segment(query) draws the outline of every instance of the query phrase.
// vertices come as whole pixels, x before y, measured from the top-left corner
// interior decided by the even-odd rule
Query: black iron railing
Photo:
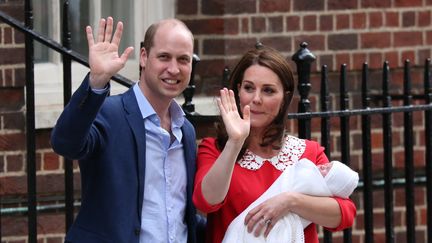
[[[321,142],[326,148],[330,148],[331,131],[330,118],[334,117],[339,118],[340,124],[339,128],[341,160],[348,163],[350,156],[350,119],[354,117],[361,117],[362,160],[362,177],[357,190],[363,192],[364,224],[364,242],[373,242],[374,228],[373,216],[374,212],[373,201],[373,191],[377,189],[384,189],[385,211],[385,230],[386,242],[395,242],[394,222],[394,201],[393,194],[395,187],[405,187],[406,227],[406,242],[416,242],[415,233],[415,206],[413,200],[415,186],[426,186],[427,209],[432,209],[432,99],[430,63],[430,59],[426,60],[424,67],[424,94],[412,95],[411,88],[410,63],[405,61],[404,74],[404,91],[402,95],[390,94],[389,89],[390,79],[390,72],[388,62],[384,63],[382,73],[382,94],[368,95],[369,72],[367,63],[363,64],[361,96],[363,106],[358,109],[349,109],[350,98],[346,89],[347,75],[346,65],[342,65],[340,71],[339,110],[330,111],[330,98],[328,88],[328,71],[326,65],[322,66],[321,72],[320,111],[311,111],[309,96],[311,88],[311,63],[315,60],[315,56],[307,49],[307,43],[301,43],[299,51],[294,54],[292,58],[296,63],[299,83],[298,88],[300,96],[298,107],[299,113],[289,114],[289,118],[298,120],[298,130],[300,138],[311,138],[311,119],[319,119],[321,123]],[[9,215],[26,212],[28,219],[28,242],[32,243],[37,242],[37,216],[39,212],[55,209],[60,209],[65,212],[66,230],[70,227],[74,219],[75,208],[80,206],[74,198],[73,175],[72,162],[65,160],[65,191],[64,204],[38,206],[36,187],[36,164],[34,92],[34,67],[33,42],[37,41],[62,55],[64,72],[64,104],[69,101],[71,93],[71,62],[75,61],[83,65],[88,66],[87,60],[78,53],[70,49],[71,36],[68,26],[68,0],[64,4],[64,11],[62,45],[39,34],[33,30],[31,1],[25,0],[25,25],[0,11],[0,19],[11,26],[25,34],[26,56],[26,111],[27,179],[28,192],[27,207],[3,208],[0,215]],[[393,173],[392,126],[392,117],[394,113],[404,113],[404,129],[405,166],[404,177],[395,177]],[[383,155],[384,169],[383,176],[379,178],[374,178],[372,169],[371,120],[372,115],[382,116],[383,142]],[[424,174],[415,175],[414,168],[413,148],[414,144],[413,133],[413,112],[424,112],[425,164]],[[217,120],[217,116],[203,116],[195,112],[193,98],[195,89],[194,80],[195,65],[200,59],[195,55],[190,83],[184,93],[185,101],[183,106],[188,118],[195,124],[201,123],[208,124]],[[427,210],[427,235],[430,243],[432,236],[432,210]],[[121,75],[115,75],[112,79],[121,84],[129,87],[134,83]],[[220,86],[228,86],[229,69],[225,68]],[[352,242],[352,230],[344,230],[344,242]],[[381,107],[370,107],[371,99],[379,99],[382,103]],[[324,231],[324,243],[332,242],[332,233]],[[393,97],[403,100],[403,106],[392,106]],[[423,104],[412,105],[412,99],[424,100]],[[331,158],[330,149],[326,149],[326,155]]]

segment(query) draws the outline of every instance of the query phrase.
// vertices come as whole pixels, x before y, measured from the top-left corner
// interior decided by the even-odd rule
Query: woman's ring
[[[271,219],[267,219],[266,221],[265,219],[265,224],[267,228],[271,223]]]

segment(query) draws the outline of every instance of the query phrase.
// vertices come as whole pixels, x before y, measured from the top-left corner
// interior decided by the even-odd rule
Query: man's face
[[[143,88],[144,93],[150,101],[170,101],[182,93],[187,86],[190,80],[192,68],[193,42],[191,35],[183,26],[179,25],[174,26],[168,23],[159,27],[154,37],[154,44],[149,53],[144,50],[141,51],[141,66],[144,67],[143,73],[144,77]]]

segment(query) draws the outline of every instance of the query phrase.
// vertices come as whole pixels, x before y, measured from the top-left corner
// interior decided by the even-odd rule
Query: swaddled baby
[[[247,232],[247,228],[244,224],[245,217],[249,211],[268,199],[278,194],[285,192],[292,191],[315,196],[335,196],[343,198],[348,198],[357,186],[359,179],[358,173],[352,170],[347,166],[341,162],[335,161],[322,165],[317,166],[308,159],[302,159],[292,165],[287,167],[275,182],[255,201],[231,222],[226,232],[222,242],[229,243],[237,242],[235,243],[245,242],[249,243],[270,242],[278,243],[289,242],[304,242],[304,234],[303,229],[312,222],[298,216],[297,214],[291,213],[285,216],[276,223],[266,238],[262,234],[256,238],[252,233]]]

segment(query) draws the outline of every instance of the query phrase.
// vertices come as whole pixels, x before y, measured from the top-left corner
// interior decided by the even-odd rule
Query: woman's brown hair
[[[271,145],[275,149],[280,149],[282,144],[282,140],[284,136],[287,122],[288,108],[293,96],[294,88],[294,80],[293,73],[286,59],[276,50],[270,47],[260,46],[245,53],[233,70],[230,76],[231,89],[233,90],[240,116],[241,113],[238,94],[240,85],[243,80],[244,74],[246,69],[253,65],[258,65],[269,68],[271,70],[278,76],[282,83],[284,94],[282,105],[277,115],[270,125],[266,128],[260,146],[267,146]],[[219,122],[216,124],[217,132],[217,146],[221,151],[224,147],[228,138],[223,122]],[[241,158],[243,155],[248,145],[248,141],[247,139],[237,158]]]

